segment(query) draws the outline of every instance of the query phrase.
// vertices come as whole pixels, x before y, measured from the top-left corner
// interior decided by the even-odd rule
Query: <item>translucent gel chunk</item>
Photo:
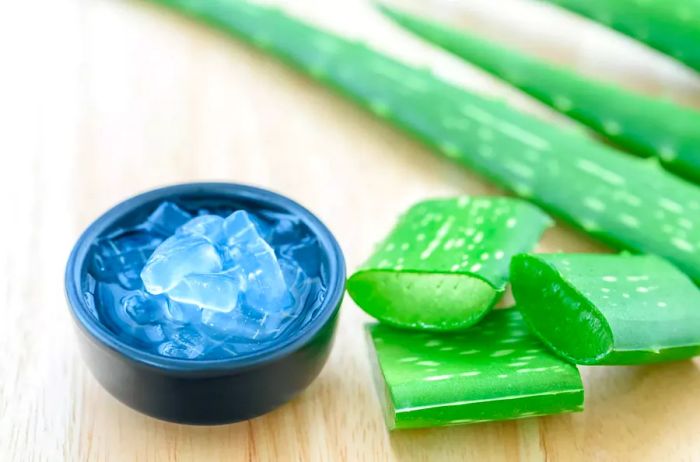
[[[260,235],[245,211],[237,211],[225,218],[213,215],[199,216],[186,223],[156,249],[146,264],[141,274],[146,290],[155,295],[165,293],[171,300],[195,305],[203,309],[228,312],[236,307],[240,293],[243,297],[243,301],[259,310],[273,310],[289,301],[287,286],[274,251]]]
[[[152,294],[159,294],[169,292],[187,276],[191,274],[201,274],[216,273],[223,270],[223,264],[217,251],[210,241],[203,237],[176,234],[158,247],[146,264],[141,275],[146,290]]]
[[[222,209],[187,211],[173,203],[163,202],[142,222],[114,230],[97,240],[93,247],[91,263],[84,282],[85,299],[94,309],[95,316],[120,337],[138,347],[165,356],[184,359],[222,358],[246,354],[262,349],[313,318],[325,293],[318,243],[303,223],[282,213],[262,211],[260,215]]]

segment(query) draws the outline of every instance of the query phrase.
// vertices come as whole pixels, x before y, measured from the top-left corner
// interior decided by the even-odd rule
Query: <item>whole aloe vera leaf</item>
[[[542,233],[552,222],[548,216],[529,203],[516,199],[501,197],[463,197],[427,200],[414,205],[399,220],[394,228],[369,258],[348,280],[348,293],[362,309],[379,320],[399,327],[442,331],[463,329],[474,324],[490,311],[504,291],[508,278],[510,260],[514,254],[531,251],[537,243]]]
[[[534,117],[520,113],[502,103],[478,96],[437,78],[430,73],[403,64],[365,46],[317,29],[273,9],[235,0],[200,1],[196,0],[153,0],[179,9],[246,40],[279,57],[317,79],[347,95],[376,114],[411,133],[446,156],[470,168],[607,243],[624,249],[659,254],[671,261],[700,283],[700,189],[664,171],[657,163],[631,157],[579,135],[560,129]]]
[[[385,412],[387,426],[391,429],[401,429],[453,425],[520,418],[568,412],[576,412],[583,409],[584,390],[577,367],[552,354],[529,332],[517,309],[494,310],[481,323],[460,334],[431,334],[398,330],[383,324],[368,325],[370,341],[375,351],[375,380]]]
[[[700,354],[700,291],[686,276],[669,263],[655,256],[609,255],[600,254],[524,254],[513,257],[511,272],[514,297],[527,322],[535,333],[558,354],[578,364],[641,364],[683,359]]]
[[[666,168],[694,182],[700,182],[700,112],[666,101],[647,97],[616,86],[588,79],[566,70],[497,45],[481,38],[434,23],[382,5],[380,9],[397,22],[418,35],[506,81],[555,109],[581,122],[615,142],[641,155],[658,157]]]
[[[696,0],[545,0],[614,29],[674,58],[690,67],[700,71],[700,1]]]

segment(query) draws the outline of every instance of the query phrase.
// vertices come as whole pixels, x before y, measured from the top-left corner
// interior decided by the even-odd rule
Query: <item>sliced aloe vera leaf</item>
[[[655,256],[609,255],[602,254],[524,254],[513,257],[511,269],[513,294],[519,307],[533,331],[558,354],[578,364],[641,364],[685,359],[700,354],[700,291],[686,276],[669,263]]]
[[[357,101],[379,116],[410,132],[442,154],[480,173],[500,185],[529,200],[599,239],[619,248],[661,255],[674,263],[696,281],[700,283],[700,189],[668,173],[655,163],[632,157],[514,110],[502,103],[477,96],[440,80],[428,72],[413,68],[357,43],[314,28],[273,9],[233,0],[153,0],[182,10],[262,48]]]
[[[369,258],[348,280],[348,292],[357,304],[375,318],[399,327],[435,330],[450,330],[463,329],[476,323],[492,308],[503,292],[508,279],[510,260],[513,255],[532,250],[547,227],[552,223],[550,218],[537,208],[522,200],[502,197],[463,197],[428,200],[414,205],[399,220],[395,227]]]
[[[376,383],[385,412],[387,426],[391,429],[401,429],[452,425],[521,418],[583,410],[584,392],[580,376],[576,367],[553,354],[533,336],[529,333],[520,313],[516,309],[494,310],[481,323],[462,333],[439,334],[402,331],[383,324],[368,325],[370,341],[376,353],[373,357]]]
[[[614,29],[674,58],[692,68],[700,71],[700,1],[696,0],[545,0]]]
[[[618,144],[642,156],[657,157],[667,169],[694,182],[700,182],[700,112],[663,100],[648,97],[629,91],[617,86],[588,79],[575,73],[503,47],[473,35],[422,19],[382,5],[381,10],[397,22],[418,35],[468,61],[513,85],[555,109],[584,124]]]

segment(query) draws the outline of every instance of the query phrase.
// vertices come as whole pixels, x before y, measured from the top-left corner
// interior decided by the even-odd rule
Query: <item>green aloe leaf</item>
[[[633,38],[684,63],[690,67],[700,71],[700,1],[694,0],[544,0],[596,21]]]
[[[700,182],[700,112],[666,101],[647,97],[616,86],[588,79],[577,74],[516,52],[469,34],[418,18],[397,10],[382,6],[381,10],[397,22],[418,35],[506,81],[557,110],[579,121],[624,147],[644,156],[653,156],[659,158],[664,166],[675,173],[696,182]]]
[[[620,248],[658,254],[672,261],[696,281],[700,283],[700,189],[666,172],[656,163],[632,157],[514,110],[502,103],[481,97],[449,84],[424,71],[403,64],[365,46],[317,29],[273,9],[234,0],[153,0],[179,9],[246,40],[278,56],[317,79],[349,96],[379,116],[410,132],[446,156],[472,169],[602,240]]]
[[[433,334],[398,330],[382,324],[368,326],[370,338],[376,352],[375,377],[385,411],[387,424],[390,429],[402,429],[463,424],[497,420],[512,419],[583,410],[584,391],[578,369],[551,353],[528,331],[520,313],[514,309],[492,311],[481,323],[460,334]]]
[[[516,301],[532,330],[558,354],[578,364],[640,364],[684,359],[700,354],[700,292],[687,277],[666,261],[653,256],[607,255],[601,254],[524,254],[513,257],[511,271],[513,291]]]
[[[436,330],[452,330],[463,329],[476,323],[491,309],[503,293],[508,279],[510,261],[513,255],[533,250],[543,231],[551,224],[551,219],[537,208],[521,200],[502,197],[464,197],[428,200],[411,207],[400,219],[395,227],[368,260],[348,281],[348,291],[358,305],[377,319],[399,327]]]

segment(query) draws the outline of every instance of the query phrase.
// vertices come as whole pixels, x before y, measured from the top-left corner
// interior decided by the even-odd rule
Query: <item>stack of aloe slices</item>
[[[369,335],[376,351],[377,365],[381,376],[377,384],[384,399],[386,420],[389,429],[400,429],[472,423],[496,420],[512,419],[582,410],[584,391],[577,368],[549,352],[536,338],[529,334],[519,311],[511,309],[493,311],[481,323],[465,332],[441,335],[424,332],[406,332],[380,324],[368,326]]]
[[[382,5],[381,10],[397,22],[418,35],[495,75],[564,114],[583,123],[618,144],[640,155],[658,158],[667,169],[694,182],[700,182],[700,112],[666,101],[644,96],[613,85],[588,79],[577,74],[497,45],[481,38],[412,16]]]
[[[668,55],[696,70],[700,71],[700,6],[700,0],[549,0],[542,0],[562,7],[612,28]]]
[[[375,375],[384,403],[387,424],[390,429],[398,429],[460,424],[518,418],[582,410],[583,391],[578,370],[551,352],[527,331],[520,312],[514,309],[490,311],[505,289],[512,257],[535,247],[542,233],[551,223],[551,219],[537,208],[517,199],[501,197],[463,197],[427,200],[410,208],[367,261],[348,281],[349,293],[360,307],[383,323],[367,327],[376,353]]]
[[[393,230],[366,262],[348,281],[348,291],[357,304],[375,318],[398,327],[446,331],[466,328],[478,322],[493,306],[501,296],[507,283],[510,261],[513,255],[532,250],[545,229],[552,224],[551,219],[537,208],[522,200],[502,197],[464,197],[430,200],[415,205],[402,216]]]
[[[438,79],[428,72],[410,67],[359,44],[316,29],[273,9],[234,0],[220,0],[209,2],[189,0],[154,0],[180,9],[247,40],[280,57],[318,79],[348,95],[378,115],[409,131],[450,158],[467,166],[602,240],[623,249],[656,254],[670,260],[696,281],[700,282],[700,189],[677,178],[649,161],[634,158],[516,111],[500,103],[480,97]]]
[[[559,355],[578,364],[640,364],[685,359],[700,354],[700,291],[686,276],[666,261],[653,256],[636,256],[593,254],[547,254],[523,255],[513,258],[511,271],[514,297],[532,330]]]

